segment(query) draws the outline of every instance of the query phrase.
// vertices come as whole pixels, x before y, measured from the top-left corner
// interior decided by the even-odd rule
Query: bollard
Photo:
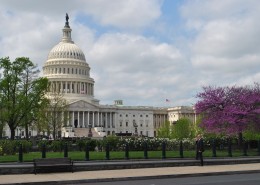
[[[144,142],[144,159],[148,159],[148,149],[147,142]]]
[[[85,160],[88,161],[89,161],[89,147],[86,143],[85,152]]]
[[[18,158],[19,162],[23,162],[23,148],[21,143],[19,146],[19,160]]]
[[[183,155],[183,143],[181,139],[180,144],[180,151],[179,149],[180,153],[180,158],[181,158],[185,157]]]
[[[42,158],[46,158],[46,147],[45,143],[43,143],[42,148]]]
[[[64,158],[68,157],[68,147],[67,143],[65,143],[64,148]]]
[[[162,143],[162,159],[166,159],[166,144],[164,140]]]
[[[110,154],[109,151],[110,153],[109,149],[110,151],[109,147],[109,143],[107,143],[106,146],[106,160],[109,160],[110,158]]]
[[[229,137],[228,142],[228,156],[231,157],[232,157],[232,141]]]
[[[243,144],[243,156],[247,156],[247,153],[248,145],[247,141],[244,141]]]
[[[128,160],[129,158],[129,146],[127,142],[125,145],[125,159]]]
[[[215,139],[212,139],[212,157],[216,157],[216,144]]]

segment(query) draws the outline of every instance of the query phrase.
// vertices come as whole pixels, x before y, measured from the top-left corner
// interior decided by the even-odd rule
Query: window
[[[140,124],[140,127],[142,127],[142,124]]]
[[[145,116],[148,117],[148,115]]]
[[[144,132],[140,131],[140,135],[144,134],[142,133]]]
[[[121,113],[119,116],[122,117]]]
[[[126,117],[128,117],[128,114],[126,114]]]
[[[135,117],[135,115],[132,116]]]
[[[65,74],[65,70],[66,71],[64,67],[63,69],[63,73]]]
[[[71,70],[71,71],[73,75],[73,67]]]
[[[67,70],[68,75],[70,72],[69,67]]]
[[[142,115],[139,116],[142,117]]]
[[[75,70],[75,74],[77,74],[77,67]]]
[[[126,127],[128,127],[128,122],[126,122]]]
[[[120,127],[122,127],[122,122],[120,122]]]

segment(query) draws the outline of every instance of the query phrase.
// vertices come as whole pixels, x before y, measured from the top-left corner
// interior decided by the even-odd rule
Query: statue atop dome
[[[65,18],[66,20],[65,26],[68,27],[69,27],[69,21],[68,23],[69,17],[67,13],[66,14]]]

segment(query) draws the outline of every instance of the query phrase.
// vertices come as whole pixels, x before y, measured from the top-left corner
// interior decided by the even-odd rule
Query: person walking
[[[198,160],[198,146],[197,148],[199,137],[198,139],[198,134],[195,139],[195,145],[196,155],[195,159]]]
[[[198,139],[197,142],[197,150],[198,158],[200,159],[200,163],[202,167],[204,165],[203,160],[204,145],[202,135],[199,134],[197,138]]]

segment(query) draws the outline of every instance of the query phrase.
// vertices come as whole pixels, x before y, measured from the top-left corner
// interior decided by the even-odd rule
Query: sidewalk
[[[0,175],[0,184],[22,184],[20,183],[27,184],[73,184],[77,183],[77,184],[90,182],[94,182],[122,180],[146,179],[157,178],[165,178],[169,177],[174,178],[180,177],[197,176],[210,175],[231,174],[252,173],[256,172],[260,172],[260,163],[254,163],[250,164],[240,164],[224,165],[198,166],[192,166],[170,167],[153,168],[131,169],[110,170],[88,171],[83,171],[71,173],[70,172],[60,173],[38,174],[37,175],[31,174],[4,175]]]

